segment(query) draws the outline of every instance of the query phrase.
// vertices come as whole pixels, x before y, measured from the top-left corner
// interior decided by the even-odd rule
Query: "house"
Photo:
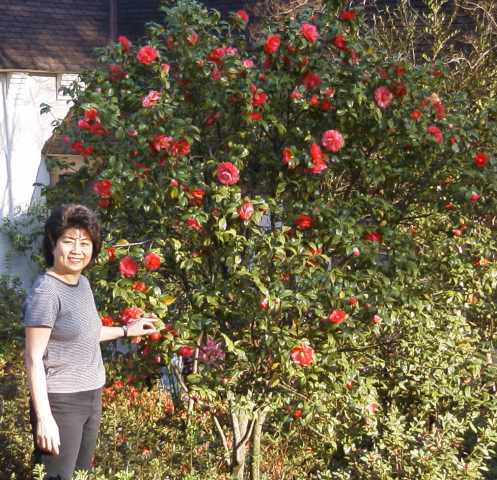
[[[60,154],[60,142],[55,141],[47,142],[52,136],[53,122],[66,116],[70,107],[67,98],[62,95],[60,88],[76,79],[79,72],[95,65],[93,50],[97,47],[102,47],[122,34],[133,40],[142,36],[146,21],[161,21],[160,0],[10,0],[1,4],[0,27],[0,220],[13,217],[21,209],[25,209],[40,198],[40,185],[46,185],[56,180],[47,169],[45,160],[47,156]],[[19,275],[27,286],[34,274],[28,260],[8,260],[9,242],[6,236],[0,232],[0,273]],[[225,12],[242,7],[242,2],[229,2],[221,0],[205,2],[209,7]],[[42,104],[50,106],[51,113],[43,115],[39,112]]]

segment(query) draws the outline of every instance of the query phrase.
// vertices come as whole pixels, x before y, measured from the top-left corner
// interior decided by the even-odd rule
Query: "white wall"
[[[39,200],[40,188],[32,185],[36,183],[49,184],[49,176],[41,154],[42,147],[52,134],[53,127],[50,123],[57,118],[64,118],[68,112],[69,106],[66,99],[57,95],[57,76],[16,72],[4,73],[0,72],[0,220],[6,217],[15,217],[20,209],[26,209],[32,202]],[[8,262],[6,256],[9,249],[8,240],[0,233],[0,273],[6,273],[18,276],[22,279],[25,286],[29,286],[33,276],[33,270],[26,259],[16,258]],[[40,103],[46,103],[52,107],[52,113],[40,115]]]

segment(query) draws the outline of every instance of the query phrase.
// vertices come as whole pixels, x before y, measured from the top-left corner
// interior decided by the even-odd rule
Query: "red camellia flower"
[[[270,34],[267,38],[264,44],[263,48],[265,53],[269,55],[272,54],[276,53],[280,47],[281,41],[280,35]]]
[[[317,95],[312,95],[309,101],[309,104],[314,107],[317,107],[319,104],[319,99]]]
[[[478,152],[474,155],[473,159],[475,164],[478,168],[484,168],[487,164],[489,160],[489,159],[488,155],[484,152]]]
[[[312,168],[303,170],[308,173],[318,174],[327,169],[327,165],[325,161],[324,156],[321,149],[319,145],[315,143],[310,145],[310,153],[313,165]]]
[[[481,196],[480,194],[476,192],[472,192],[472,193],[469,199],[470,202],[475,203],[481,198]]]
[[[188,155],[190,152],[190,146],[189,142],[185,139],[181,138],[181,139],[173,141],[170,147],[171,154],[176,156],[180,156],[180,157]]]
[[[207,59],[217,64],[220,64],[221,62],[222,57],[226,55],[226,49],[222,47],[218,47],[213,49],[212,49],[207,56]]]
[[[199,38],[198,34],[194,31],[191,31],[189,35],[187,37],[187,41],[190,46],[195,46],[193,45],[197,44]]]
[[[93,152],[93,146],[89,144],[86,148],[84,145],[81,141],[77,140],[71,144],[71,148],[74,153],[85,156],[90,156]]]
[[[293,347],[290,353],[290,357],[293,363],[297,365],[304,366],[308,366],[312,364],[314,360],[314,351],[312,347],[305,343],[300,344],[300,345]]]
[[[126,77],[126,74],[120,65],[115,64],[111,64],[110,66],[109,64],[110,80],[113,82],[117,82],[121,80]]]
[[[282,162],[283,164],[288,166],[290,161],[293,159],[293,154],[290,148],[288,147],[284,147],[282,151]]]
[[[121,315],[121,319],[122,323],[127,324],[131,322],[131,321],[139,318],[143,315],[144,311],[141,308],[133,306],[134,307],[127,307],[122,310]]]
[[[376,103],[380,108],[384,109],[388,108],[391,103],[393,99],[393,94],[386,86],[381,86],[376,88],[374,94],[374,98]]]
[[[410,112],[410,117],[415,120],[417,120],[422,117],[423,113],[420,111],[415,110]]]
[[[332,105],[331,101],[327,98],[326,98],[321,101],[320,106],[319,106],[322,111],[327,111],[331,109]]]
[[[97,109],[92,107],[93,108],[85,109],[84,112],[84,118],[87,122],[96,121],[98,118],[98,113]]]
[[[260,301],[259,306],[262,310],[267,310],[269,307],[269,302],[267,298],[265,298]]]
[[[461,237],[463,234],[463,230],[459,228],[457,228],[452,230],[452,233],[454,237]]]
[[[100,318],[103,326],[112,326],[113,324],[113,318],[109,315],[105,315]]]
[[[248,119],[249,119],[253,121],[258,121],[262,120],[263,116],[261,112],[249,112],[247,113]]]
[[[238,168],[234,164],[230,162],[223,162],[218,164],[216,172],[217,178],[220,183],[224,185],[232,185],[237,184],[240,178]]]
[[[156,49],[150,46],[145,46],[140,48],[138,52],[136,57],[139,63],[143,64],[144,65],[148,65],[152,63],[157,59],[158,55],[158,53]]]
[[[372,232],[367,232],[365,235],[365,240],[378,243],[382,241],[382,234],[376,231],[370,231]]]
[[[243,203],[242,204],[238,210],[238,213],[241,220],[246,221],[250,219],[254,212],[254,208],[252,202],[248,201]]]
[[[440,101],[436,101],[432,103],[435,110],[435,114],[436,118],[440,120],[445,118],[445,109],[443,103]]]
[[[108,255],[108,260],[111,261],[115,259],[115,254],[116,250],[115,247],[109,247],[106,249],[107,257]]]
[[[357,298],[353,296],[352,296],[347,300],[347,304],[352,306],[357,304],[358,302]]]
[[[197,231],[201,231],[202,229],[202,227],[198,220],[192,217],[190,217],[185,220],[185,224],[189,229]]]
[[[138,267],[137,263],[130,256],[126,256],[122,258],[121,259],[119,263],[119,270],[122,276],[127,278],[131,278],[132,277],[137,273]]]
[[[343,10],[340,15],[339,18],[340,20],[349,22],[354,21],[357,17],[357,13],[353,10]]]
[[[311,23],[304,22],[301,26],[299,31],[303,35],[306,40],[312,43],[316,42],[316,41],[319,37],[319,33],[315,25],[309,24]]]
[[[145,255],[144,260],[144,265],[146,269],[150,271],[154,271],[158,269],[160,267],[161,263],[161,259],[159,255],[154,252],[150,252]]]
[[[320,86],[322,81],[320,76],[318,74],[308,71],[303,78],[302,82],[305,87],[309,90]]]
[[[359,257],[361,253],[359,249],[360,248],[354,247],[352,251],[352,256],[357,257]]]
[[[337,325],[343,322],[347,317],[348,316],[346,312],[340,309],[335,309],[337,310],[333,310],[328,316],[327,319],[329,323]]]
[[[255,91],[252,96],[252,100],[251,102],[253,107],[257,107],[263,105],[266,101],[268,97],[267,93],[264,92],[260,90],[259,91]]]
[[[112,181],[107,179],[103,179],[105,180],[100,180],[96,182],[93,186],[93,191],[102,198],[107,198],[111,196]]]
[[[302,213],[295,219],[294,223],[299,230],[303,231],[312,228],[313,224],[313,220],[311,216],[310,216],[306,214]]]
[[[302,99],[303,95],[299,90],[295,89],[289,94],[289,98],[294,101]]]
[[[192,357],[195,351],[193,347],[189,346],[181,346],[180,348],[179,346],[177,353],[181,356],[187,358]]]
[[[146,292],[148,288],[144,282],[140,281],[137,281],[133,283],[131,288],[136,291],[138,291],[144,293]]]
[[[339,131],[335,130],[328,130],[323,133],[321,141],[321,145],[327,150],[331,152],[336,153],[342,149],[344,145],[344,139],[342,135]]]
[[[428,134],[432,136],[434,140],[437,144],[441,144],[443,141],[443,135],[441,131],[438,127],[434,125],[429,125],[426,130]]]
[[[392,93],[397,97],[401,97],[405,96],[407,92],[407,88],[403,82],[398,81],[391,84]]]
[[[204,196],[205,196],[205,190],[201,188],[197,187],[198,188],[193,188],[190,192],[191,199],[191,203],[197,206],[198,206],[202,205]]]
[[[293,413],[293,418],[297,419],[302,417],[303,412],[302,411],[301,409],[296,409]]]
[[[380,315],[376,314],[374,316],[373,314],[372,320],[371,320],[373,324],[377,325],[381,324],[382,320],[382,317]]]
[[[170,147],[173,140],[173,138],[163,134],[157,134],[150,140],[149,145],[150,143],[150,148],[155,152],[159,152],[162,150],[168,150]]]
[[[335,47],[342,50],[345,50],[347,46],[347,44],[346,40],[344,36],[340,34],[336,34],[332,39],[332,42]]]
[[[122,35],[118,37],[118,42],[121,46],[123,51],[126,52],[128,52],[130,44],[130,43],[129,39],[125,36],[122,36]]]
[[[161,93],[159,91],[151,90],[142,100],[142,104],[144,108],[150,108],[156,105],[159,101],[161,97]]]
[[[249,16],[245,10],[241,9],[237,11],[233,14],[245,23],[248,23],[249,21]]]
[[[110,199],[108,198],[100,198],[98,202],[98,206],[103,209],[107,209],[110,205]]]

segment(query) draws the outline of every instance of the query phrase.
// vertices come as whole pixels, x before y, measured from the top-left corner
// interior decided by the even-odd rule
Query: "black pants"
[[[49,393],[48,397],[51,410],[59,429],[60,441],[59,455],[49,454],[39,449],[36,443],[36,433],[37,421],[33,406],[30,401],[30,418],[33,431],[33,436],[35,448],[34,455],[35,463],[42,463],[45,467],[47,480],[71,480],[74,470],[89,470],[92,464],[101,418],[101,389],[71,393]]]

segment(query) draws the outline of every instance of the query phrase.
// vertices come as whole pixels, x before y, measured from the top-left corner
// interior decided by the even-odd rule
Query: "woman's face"
[[[55,248],[53,249],[54,263],[53,267],[55,272],[61,274],[76,274],[81,273],[84,268],[90,263],[92,257],[93,245],[91,238],[87,230],[78,228],[67,228],[57,240]]]

